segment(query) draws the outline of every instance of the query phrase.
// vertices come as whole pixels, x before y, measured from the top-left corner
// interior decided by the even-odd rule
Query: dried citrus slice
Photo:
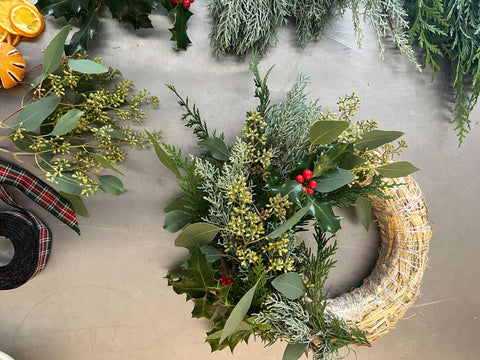
[[[22,36],[20,35],[11,35],[10,39],[11,39],[9,43],[13,46],[15,47],[20,42],[22,38]]]
[[[25,72],[24,68],[25,66],[25,62],[22,55],[20,54],[16,48],[9,44],[0,41],[0,82],[2,86],[6,89],[10,88],[14,86],[24,78]]]
[[[0,0],[0,27],[12,34],[15,35],[19,35],[19,34],[13,27],[10,21],[9,16],[11,8],[14,6],[22,4],[31,5],[27,0]]]
[[[9,35],[8,31],[7,31],[4,29],[0,27],[0,42],[6,41],[8,35]]]
[[[9,19],[12,26],[19,34],[28,37],[34,37],[38,35],[43,31],[44,25],[43,17],[34,6],[25,4],[20,4],[12,7],[9,12]]]

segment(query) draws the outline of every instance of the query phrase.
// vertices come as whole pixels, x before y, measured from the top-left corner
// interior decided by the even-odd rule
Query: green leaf
[[[177,177],[181,176],[178,168],[174,163],[170,157],[168,155],[161,147],[157,140],[153,137],[154,136],[147,131],[146,132],[146,133],[150,141],[153,145],[157,156],[164,166],[174,173]]]
[[[224,327],[222,333],[221,337],[219,341],[221,343],[232,334],[234,333],[236,329],[241,323],[244,319],[250,307],[259,281],[249,290],[244,294],[232,311],[226,322]]]
[[[190,218],[189,214],[185,213],[184,211],[178,210],[174,210],[165,215],[164,222],[164,223],[163,227],[168,231],[172,233],[174,233],[180,230],[184,227],[189,223]]]
[[[419,170],[418,168],[413,165],[409,162],[403,161],[399,161],[401,162],[396,162],[378,167],[376,169],[380,174],[381,176],[390,178],[394,178],[406,176],[410,174]]]
[[[288,343],[286,347],[283,355],[282,360],[298,360],[305,352],[307,348],[308,344],[296,343]]]
[[[62,175],[55,178],[55,187],[58,191],[63,192],[70,194],[77,195],[82,195],[82,191],[84,188],[78,183],[76,178],[74,178],[72,173],[65,172],[60,174]],[[102,189],[98,189],[91,195],[94,195],[102,193]]]
[[[208,245],[203,245],[201,246],[200,247],[200,251],[201,250],[204,255],[205,253],[206,259],[210,262],[214,262],[219,259],[224,255],[215,248],[215,247]]]
[[[11,135],[10,138],[15,145],[22,151],[30,153],[34,153],[34,151],[29,147],[34,144],[34,140],[39,136],[32,132],[22,132],[23,138],[17,138],[15,141]],[[45,161],[50,161],[54,155],[50,145],[47,144],[43,149],[42,147],[42,152],[36,155]],[[46,171],[52,171],[50,169]]]
[[[64,192],[60,192],[60,195],[66,199],[71,205],[75,214],[79,215],[80,216],[88,218],[89,214],[81,199],[78,195],[69,194]]]
[[[94,152],[89,153],[89,155],[95,159],[98,163],[106,167],[107,168],[116,172],[123,176],[125,176],[122,172],[117,169],[104,157]]]
[[[60,118],[55,125],[50,135],[55,136],[60,136],[68,133],[74,129],[77,125],[80,119],[84,112],[77,109],[71,109]]]
[[[187,34],[186,28],[189,18],[194,14],[187,9],[184,9],[180,2],[176,5],[170,12],[174,15],[174,23],[173,27],[168,30],[172,33],[171,40],[176,42],[176,49],[186,50],[187,47],[191,42]]]
[[[174,290],[177,294],[187,294],[187,299],[202,299],[207,291],[216,287],[215,272],[212,267],[212,265],[198,247],[194,247],[191,252],[190,256],[186,263],[187,263],[186,267],[178,270],[175,275],[178,276],[178,280],[173,280],[172,273],[167,274],[168,285],[172,286]]]
[[[196,299],[191,299],[194,303],[194,308],[192,311],[192,318],[200,318],[204,317],[209,319],[215,314],[216,306],[212,304],[216,299],[211,293],[207,292],[204,297]]]
[[[200,222],[201,223],[195,223],[190,225],[179,235],[175,241],[175,245],[177,246],[190,248],[191,247],[208,244],[215,238],[218,233],[222,229],[214,225]]]
[[[100,184],[104,191],[113,195],[120,195],[124,193],[124,188],[123,184],[120,179],[119,180],[116,176],[110,175],[97,175],[98,178],[100,182]]]
[[[244,321],[242,321],[235,330],[235,332],[244,331],[248,331],[253,329],[253,326]],[[205,338],[209,340],[214,339],[220,339],[222,334],[223,330],[220,330],[206,336],[208,337]]]
[[[121,22],[125,22],[131,24],[135,29],[146,28],[153,28],[149,15],[157,6],[157,1],[151,0],[104,0],[106,5],[109,7],[112,14],[112,17],[117,19]]]
[[[353,153],[354,149],[352,144],[348,143],[338,143],[329,148],[325,153],[318,157],[315,163],[313,173],[313,177],[318,177],[326,174],[332,170],[337,169],[347,155]]]
[[[20,112],[17,119],[16,124],[12,126],[13,129],[17,129],[21,127],[27,131],[32,131],[39,127],[44,120],[51,114],[55,111],[59,104],[61,100],[53,93],[37,101],[31,103],[24,107]]]
[[[100,8],[100,5],[95,6],[91,6],[87,12],[74,14],[79,17],[80,29],[73,35],[71,39],[65,42],[65,53],[68,55],[72,55],[78,52],[86,51],[88,48],[88,41],[92,39],[98,32],[98,28],[99,18],[98,13]]]
[[[288,199],[296,205],[301,206],[301,200],[304,192],[302,188],[302,185],[297,182],[293,180],[288,180],[278,186],[275,186],[270,189],[274,195],[279,193],[283,196],[288,195]]]
[[[359,139],[354,143],[356,150],[363,151],[367,149],[371,150],[376,148],[380,146],[393,141],[400,137],[405,133],[397,131],[391,131],[373,130],[363,134],[361,139]]]
[[[93,0],[39,0],[35,5],[43,15],[52,16],[56,18],[65,17],[67,21],[69,21],[76,16],[77,13],[82,13],[87,11],[89,7]]]
[[[334,234],[341,228],[340,223],[341,217],[335,216],[332,209],[332,205],[328,202],[318,200],[314,200],[309,208],[309,213],[314,216],[316,220],[318,225],[322,231],[327,232]]]
[[[349,170],[353,169],[358,166],[361,165],[367,161],[366,159],[355,154],[347,154],[344,158],[342,162],[340,163],[339,167],[344,169]]]
[[[125,134],[116,128],[113,128],[113,130],[108,132],[108,135],[112,138],[116,139],[120,139],[122,140],[126,138]],[[106,125],[96,124],[90,124],[89,127],[95,129],[100,129],[104,127]]]
[[[209,151],[213,158],[222,161],[226,161],[229,159],[230,153],[226,145],[223,140],[217,137],[209,137],[205,139],[198,142],[197,144],[202,147]]]
[[[336,140],[350,124],[348,121],[325,121],[321,120],[314,123],[310,130],[310,140],[311,144],[318,145],[328,144]]]
[[[77,60],[73,59],[69,59],[68,61],[68,65],[70,69],[77,72],[85,74],[100,74],[108,72],[108,68],[95,62],[91,60],[85,59],[79,59]]]
[[[180,210],[188,213],[190,211],[189,210],[186,205],[188,205],[188,201],[187,203],[184,193],[172,201],[165,207],[163,211],[166,213],[168,213],[175,210]]]
[[[311,206],[311,203],[306,206],[300,209],[287,220],[279,226],[273,231],[269,234],[267,236],[272,239],[276,238],[280,236],[288,230],[297,224],[304,216],[304,215],[308,213]]]
[[[370,200],[358,198],[355,202],[355,211],[357,214],[359,219],[363,226],[367,232],[370,227],[370,223],[372,222],[372,203]]]
[[[318,180],[317,186],[314,191],[323,192],[329,192],[337,189],[349,183],[355,179],[355,175],[349,171],[342,169],[338,169],[328,173],[323,177]]]
[[[289,273],[282,274],[276,277],[271,283],[274,288],[280,292],[289,299],[293,300],[298,298],[304,295],[306,291],[303,281],[302,277],[298,273],[294,272],[287,272]]]
[[[66,25],[61,29],[51,41],[46,48],[44,52],[42,67],[43,65],[43,79],[49,74],[55,72],[59,67],[61,62],[64,49],[64,44],[67,37],[70,31],[71,27],[70,25]]]

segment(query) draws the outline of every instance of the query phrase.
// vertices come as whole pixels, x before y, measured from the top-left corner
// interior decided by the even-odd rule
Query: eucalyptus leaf
[[[350,122],[346,121],[326,121],[322,120],[314,123],[310,130],[310,140],[311,144],[315,145],[319,145],[328,144],[336,140],[338,136],[342,134],[344,130],[348,128]]]
[[[15,129],[21,128],[27,131],[32,131],[38,128],[47,117],[54,112],[60,103],[60,99],[53,93],[37,101],[31,103],[24,107],[19,113],[16,123],[11,127]]]
[[[98,163],[106,167],[107,168],[112,170],[124,176],[125,176],[122,172],[117,169],[104,157],[94,152],[89,153],[89,155],[95,159]]]
[[[181,177],[178,167],[174,164],[172,160],[167,153],[163,150],[158,142],[153,136],[153,135],[146,131],[146,133],[149,139],[153,145],[157,156],[164,166],[174,173],[177,177]]]
[[[61,62],[64,49],[64,44],[72,26],[66,25],[61,29],[51,41],[46,48],[44,52],[42,67],[43,67],[43,79],[49,74],[55,72],[59,67]]]
[[[368,232],[372,220],[371,213],[372,212],[371,205],[371,201],[370,201],[366,199],[358,198],[356,201],[355,205],[355,209],[361,223]]]
[[[209,244],[216,236],[221,229],[217,226],[206,223],[199,222],[190,225],[176,238],[175,243],[176,246],[187,247],[187,248],[202,245]]]
[[[180,230],[186,225],[189,223],[190,216],[186,213],[183,211],[179,210],[175,210],[170,212],[166,215],[164,219],[164,223],[163,227],[168,231],[172,233],[174,233]]]
[[[55,188],[59,191],[64,192],[70,194],[78,195],[82,195],[84,188],[77,183],[75,178],[74,178],[72,173],[65,172],[60,174],[62,175],[55,178]],[[91,195],[94,195],[102,193],[102,189],[98,189]]]
[[[74,129],[77,125],[80,119],[84,112],[77,109],[71,109],[60,118],[55,125],[50,135],[55,136],[60,136],[68,133]]]
[[[361,139],[358,139],[354,144],[356,149],[362,151],[367,149],[371,150],[376,148],[380,146],[393,141],[400,137],[405,133],[397,131],[391,131],[373,130],[363,134]]]
[[[338,169],[328,173],[323,177],[319,179],[316,186],[315,191],[322,192],[329,192],[337,189],[349,183],[355,179],[355,175],[351,172],[347,170],[342,169]]]
[[[241,324],[250,308],[258,283],[258,280],[253,287],[244,294],[232,311],[226,322],[221,335],[219,342],[221,343],[228,337],[233,334],[239,325]]]
[[[289,273],[282,274],[276,277],[271,283],[274,288],[280,292],[289,299],[293,300],[298,298],[304,295],[306,290],[304,285],[303,280],[299,274],[295,272],[287,272]]]
[[[311,203],[308,204],[308,205],[304,207],[299,210],[286,221],[284,222],[273,231],[269,234],[267,236],[272,239],[276,238],[280,236],[288,230],[297,224],[309,210],[311,205]]]
[[[198,145],[204,148],[209,151],[213,158],[222,161],[226,161],[229,159],[230,153],[226,145],[223,140],[217,137],[209,137],[205,139],[198,142]]]
[[[286,347],[283,355],[282,360],[298,360],[304,353],[307,348],[308,344],[302,343],[288,343]]]
[[[85,74],[100,74],[108,72],[108,68],[104,66],[99,64],[94,61],[86,59],[79,59],[77,60],[73,59],[69,59],[68,61],[68,65],[70,69],[77,72]]]
[[[163,211],[166,213],[168,213],[175,210],[181,210],[185,212],[189,212],[189,209],[185,206],[189,204],[188,203],[185,199],[184,193],[172,201],[165,207]]]
[[[89,216],[88,210],[86,208],[81,199],[78,195],[69,194],[61,191],[60,194],[63,197],[71,204],[73,210],[77,215],[88,218]]]
[[[199,247],[201,251],[206,257],[206,258],[209,262],[213,262],[219,259],[224,255],[215,248],[215,247],[208,245],[203,245]]]
[[[383,177],[394,178],[401,177],[409,175],[414,172],[418,171],[419,169],[409,162],[403,161],[399,161],[401,162],[396,162],[378,167],[376,169]]]
[[[119,180],[116,176],[110,175],[97,175],[98,178],[100,182],[100,184],[104,191],[113,195],[120,195],[124,193],[124,188],[123,184],[120,179]]]

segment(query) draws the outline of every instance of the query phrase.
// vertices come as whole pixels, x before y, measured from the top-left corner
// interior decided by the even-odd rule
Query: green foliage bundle
[[[131,24],[134,29],[147,28],[152,28],[153,26],[149,17],[153,10],[157,9],[165,11],[174,18],[174,23],[170,31],[172,33],[171,40],[176,43],[176,49],[185,49],[191,42],[187,34],[187,23],[189,18],[194,14],[182,5],[182,1],[174,3],[170,0],[40,0],[35,4],[42,14],[52,16],[57,19],[64,18],[69,23],[79,24],[79,30],[74,34],[72,38],[65,43],[65,53],[69,55],[87,50],[89,40],[93,39],[99,32],[99,13],[103,7],[108,7],[113,17],[119,21]]]
[[[340,228],[340,218],[334,214],[334,206],[355,206],[363,225],[369,227],[371,196],[386,197],[381,190],[391,186],[382,178],[406,176],[417,169],[408,162],[393,162],[392,158],[406,147],[404,140],[393,144],[403,133],[395,131],[380,131],[373,120],[352,122],[360,100],[353,94],[340,99],[338,103],[338,113],[321,113],[317,101],[309,102],[305,94],[308,78],[298,76],[284,103],[270,104],[267,76],[261,78],[255,58],[251,64],[256,86],[255,96],[260,100],[258,107],[247,114],[241,137],[231,146],[225,144],[223,136],[209,131],[197,108],[170,86],[186,111],[182,119],[198,138],[203,153],[183,159],[181,152],[172,146],[152,140],[159,160],[178,177],[183,193],[165,207],[164,227],[171,232],[181,231],[174,244],[189,249],[189,257],[179,268],[169,272],[166,278],[176,293],[186,295],[194,304],[192,317],[212,319],[213,326],[206,339],[213,351],[228,347],[232,350],[241,341],[247,342],[252,333],[269,344],[284,339],[288,344],[283,358],[289,360],[298,359],[304,351],[312,351],[315,359],[326,359],[335,354],[344,346],[367,343],[365,335],[358,329],[349,327],[326,309],[328,290],[324,288],[329,271],[335,264],[331,257],[336,252],[336,241],[331,239]],[[308,223],[313,225],[317,247],[315,254],[303,243],[298,245],[296,236]]]
[[[109,170],[124,175],[113,166],[123,161],[126,155],[123,144],[131,147],[144,148],[150,141],[146,133],[133,130],[128,124],[142,122],[145,115],[141,105],[158,105],[158,99],[146,91],[134,92],[134,84],[127,80],[118,81],[119,71],[104,66],[101,59],[89,60],[85,55],[63,58],[63,45],[71,26],[67,26],[58,33],[45,50],[42,66],[43,72],[33,83],[23,98],[21,107],[0,122],[0,128],[7,132],[0,140],[11,139],[19,150],[13,151],[0,147],[0,151],[10,154],[19,162],[42,170],[47,180],[69,200],[78,214],[88,216],[78,195],[95,195],[104,191],[111,194],[118,195],[124,192],[122,181],[115,175],[103,174],[100,170]],[[9,125],[10,119],[15,119],[15,123]],[[160,137],[157,133],[153,138]]]

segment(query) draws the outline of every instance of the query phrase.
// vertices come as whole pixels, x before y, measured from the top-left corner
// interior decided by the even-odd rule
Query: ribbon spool
[[[7,290],[19,287],[35,276],[45,267],[51,249],[51,233],[47,226],[35,215],[18,204],[7,191],[2,183],[8,184],[16,187],[25,193],[28,197],[47,210],[78,233],[79,233],[78,222],[69,203],[64,199],[52,188],[32,174],[0,160],[0,198],[7,204],[19,210],[0,212],[0,235],[10,241],[13,246],[14,254],[10,261],[0,261],[0,290]]]
[[[0,352],[0,360],[14,360],[13,358],[6,354],[1,351]]]

